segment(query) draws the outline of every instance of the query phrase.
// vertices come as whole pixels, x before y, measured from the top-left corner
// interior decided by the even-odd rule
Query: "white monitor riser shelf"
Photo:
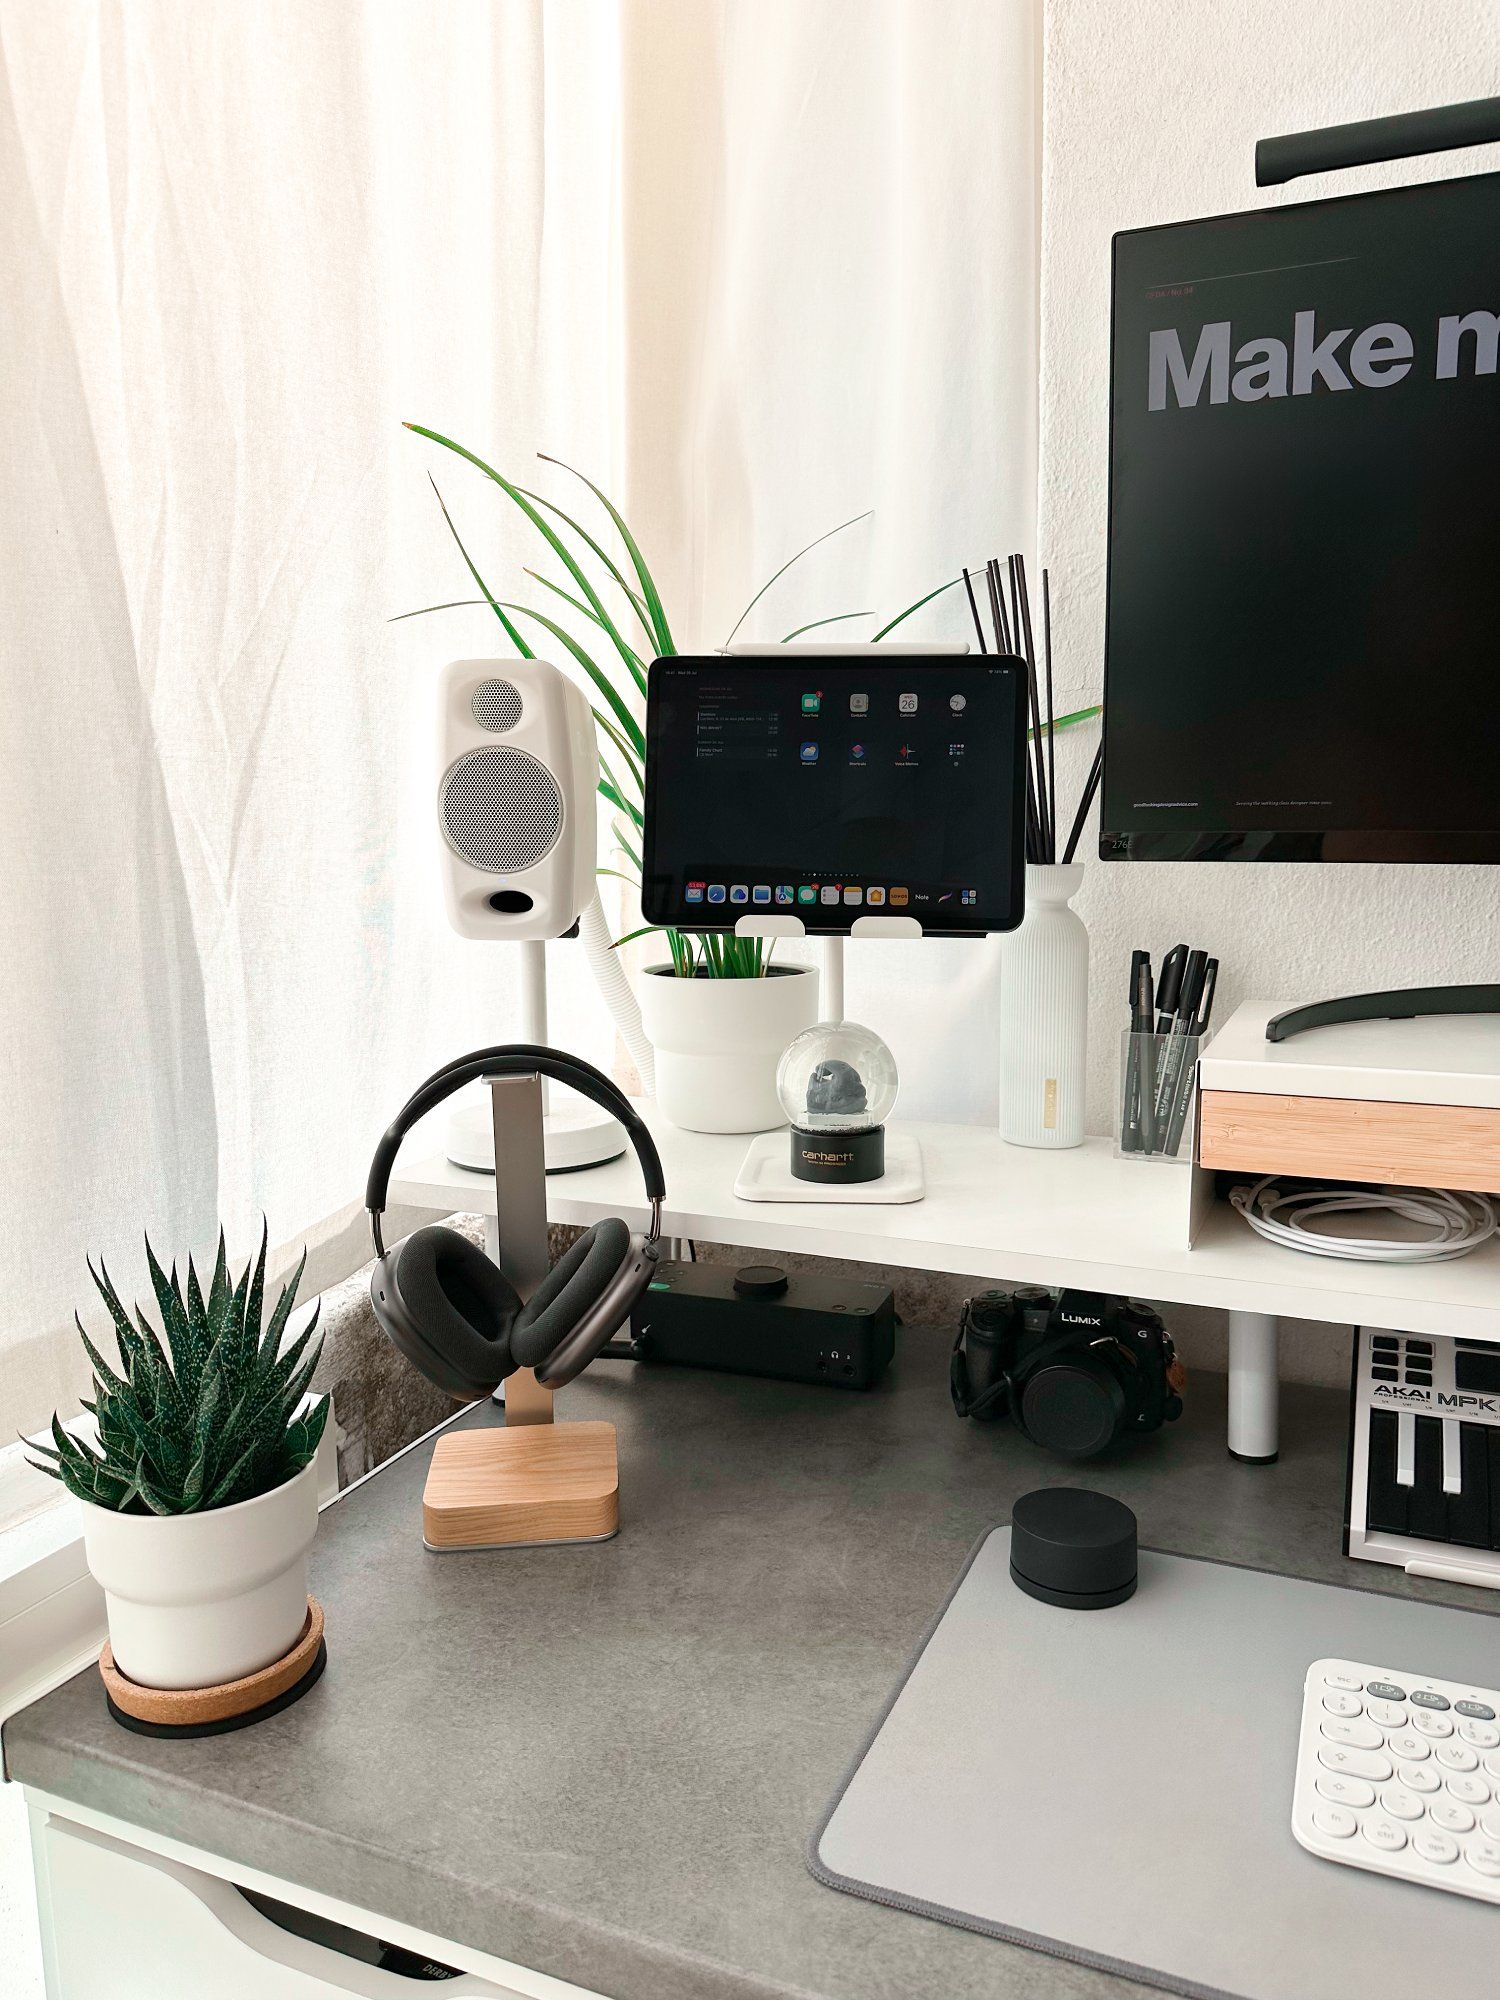
[[[671,1126],[647,1102],[640,1107],[662,1153],[668,1196],[662,1225],[666,1235],[959,1275],[982,1281],[1072,1286],[1228,1311],[1230,1351],[1229,1444],[1243,1459],[1270,1459],[1276,1452],[1276,1363],[1280,1320],[1286,1318],[1500,1341],[1500,1244],[1445,1265],[1364,1265],[1310,1257],[1259,1240],[1214,1196],[1214,1179],[1185,1163],[1142,1164],[1115,1157],[1111,1139],[1093,1136],[1076,1149],[1053,1151],[1010,1148],[994,1127],[895,1121],[922,1145],[927,1197],[908,1206],[744,1201],[733,1193],[747,1145],[742,1135],[690,1133]],[[641,1228],[648,1215],[632,1162],[621,1160],[549,1181],[551,1220],[586,1225],[612,1213]],[[461,1209],[495,1215],[491,1178],[432,1159],[397,1170],[391,1201],[445,1214]]]

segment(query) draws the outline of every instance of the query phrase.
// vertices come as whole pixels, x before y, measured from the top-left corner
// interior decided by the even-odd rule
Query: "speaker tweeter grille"
[[[508,681],[493,678],[480,684],[471,696],[471,712],[481,728],[494,733],[505,733],[516,727],[523,715],[523,698],[518,688]]]
[[[552,850],[560,836],[563,814],[562,793],[550,772],[532,757],[513,749],[487,748],[468,752],[457,760],[443,780],[440,809],[445,833],[453,848],[473,865],[493,872],[516,873],[534,866]]]

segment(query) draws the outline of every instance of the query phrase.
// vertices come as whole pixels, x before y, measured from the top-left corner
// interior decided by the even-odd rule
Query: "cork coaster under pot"
[[[317,1600],[309,1596],[307,1621],[298,1640],[286,1654],[253,1674],[215,1686],[195,1689],[150,1688],[125,1676],[115,1664],[111,1647],[107,1641],[98,1662],[110,1713],[123,1727],[148,1736],[191,1738],[225,1733],[259,1722],[289,1707],[318,1682],[326,1664],[323,1610]]]

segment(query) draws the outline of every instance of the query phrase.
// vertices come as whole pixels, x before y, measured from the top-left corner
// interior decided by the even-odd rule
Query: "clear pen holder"
[[[1207,1037],[1194,1034],[1161,1034],[1126,1030],[1120,1037],[1114,1122],[1114,1150],[1117,1157],[1150,1161],[1175,1161],[1192,1158],[1199,1053]]]

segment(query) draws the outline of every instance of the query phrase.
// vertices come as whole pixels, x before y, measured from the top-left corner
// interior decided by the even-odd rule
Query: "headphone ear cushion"
[[[413,1232],[394,1251],[392,1279],[408,1322],[415,1327],[428,1354],[417,1354],[404,1342],[406,1355],[439,1386],[456,1395],[475,1397],[490,1393],[517,1366],[512,1353],[512,1331],[522,1306],[512,1283],[480,1248],[452,1228],[433,1224]]]
[[[607,1218],[589,1228],[559,1260],[520,1311],[513,1328],[511,1346],[516,1365],[535,1368],[546,1361],[587,1311],[602,1298],[629,1254],[631,1238],[628,1226],[619,1218]]]

